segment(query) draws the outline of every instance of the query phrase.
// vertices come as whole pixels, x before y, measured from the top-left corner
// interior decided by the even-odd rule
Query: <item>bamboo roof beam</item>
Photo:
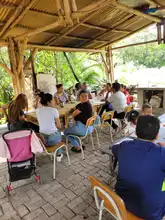
[[[117,8],[129,13],[134,14],[138,16],[149,20],[154,22],[159,23],[161,22],[161,19],[155,16],[154,16],[147,14],[146,14],[142,12],[132,8],[128,6],[123,4],[116,1],[112,4]]]
[[[9,27],[3,35],[6,36],[6,35],[12,28],[18,24],[21,19],[25,16],[28,11],[36,1],[37,0],[31,0],[29,3],[21,13],[14,21]]]
[[[33,30],[28,31],[19,36],[15,37],[16,40],[18,40],[25,37],[31,37],[45,31],[55,28],[61,25],[61,22],[58,20],[48,25],[38,28],[37,28]]]
[[[97,47],[96,48],[96,49],[100,49],[100,48],[109,46],[115,44],[113,43],[117,43],[123,39],[127,37],[129,37],[135,34],[136,32],[137,34],[137,30],[133,32],[123,37],[123,36],[120,38],[114,41],[110,42],[107,44],[105,44],[100,47],[101,46]],[[144,29],[153,24],[154,24],[154,22],[150,24],[148,24],[139,29],[138,31],[140,31]]]
[[[88,48],[90,49],[82,48],[77,48],[61,47],[51,46],[47,46],[32,44],[27,44],[27,48],[29,49],[33,49],[37,48],[39,50],[46,50],[51,51],[66,52],[88,52],[86,53],[90,52],[88,53],[92,52],[96,52],[101,53],[99,52],[105,53],[105,50],[101,49],[103,50],[92,49]]]
[[[158,6],[162,6],[160,4],[153,0],[146,0],[147,2],[155,7]]]
[[[72,27],[68,30],[68,29],[67,27],[64,31],[63,29],[64,33],[63,33],[58,37],[55,36],[51,38],[47,41],[46,40],[45,45],[50,45],[54,40],[54,43],[67,35],[73,31],[77,28],[82,24],[91,18],[95,15],[100,12],[101,9],[102,11],[102,7],[105,7],[105,5],[101,5],[98,10],[98,7],[97,10],[91,13],[84,18],[77,24]]]
[[[102,31],[106,31],[108,29],[103,27],[102,27],[90,24],[86,23],[82,23],[81,26],[83,26],[89,28],[97,29]]]
[[[11,10],[15,10],[18,6],[16,4],[10,3],[5,2],[5,3],[0,2],[0,6],[1,8],[5,8]],[[29,11],[34,13],[39,14],[43,16],[48,16],[57,17],[57,15],[53,13],[41,11],[38,11],[34,9],[30,9]]]
[[[24,0],[22,0],[22,1],[18,7],[17,7],[8,20],[5,24],[0,32],[0,36],[2,36],[8,28],[10,25],[12,23],[22,10],[24,6]]]
[[[158,42],[157,39],[155,40],[148,41],[136,43],[134,44],[130,44],[117,47],[112,48],[111,50],[116,50],[125,48],[134,46],[138,46],[146,44],[157,43]],[[160,40],[163,41],[163,39]]]

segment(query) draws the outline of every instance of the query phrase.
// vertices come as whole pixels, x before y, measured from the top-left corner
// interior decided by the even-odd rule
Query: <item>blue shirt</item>
[[[133,140],[129,141],[125,141],[112,147],[112,151],[114,155],[117,159],[119,164],[119,168],[118,173],[117,182],[115,186],[115,189],[117,193],[124,201],[127,209],[131,212],[137,216],[145,219],[146,220],[161,220],[164,215],[165,217],[165,193],[162,189],[163,182],[165,178],[165,147],[162,147],[150,142],[139,140]]]

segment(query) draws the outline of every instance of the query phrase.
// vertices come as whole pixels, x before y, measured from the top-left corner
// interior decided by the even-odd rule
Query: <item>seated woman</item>
[[[64,103],[64,105],[67,101],[68,103],[68,97],[66,93],[64,92],[63,85],[62,84],[58,84],[57,86],[56,84],[57,92],[54,96],[56,105],[61,105],[59,104]]]
[[[65,128],[64,135],[66,136],[70,135],[83,136],[85,135],[87,130],[86,125],[87,120],[91,117],[92,117],[92,106],[90,102],[89,103],[89,99],[87,91],[82,90],[80,93],[80,101],[81,103],[77,105],[75,110],[72,115],[74,120],[75,120],[75,124],[73,126],[66,129]],[[75,138],[73,137],[69,137],[69,141],[70,141],[73,147],[72,146],[72,151],[77,152],[81,152],[80,145],[79,141]],[[92,129],[94,128],[91,127],[89,132],[92,132]]]
[[[25,94],[19,94],[14,101],[13,101],[9,104],[8,111],[8,126],[9,130],[20,130],[30,128],[36,132],[40,131],[39,130],[39,127],[36,125],[32,123],[27,121],[24,111],[27,111],[28,109],[28,102],[27,98]]]
[[[8,111],[8,124],[9,130],[20,130],[24,129],[29,128],[29,124],[28,123],[25,119],[24,109],[25,110],[29,109],[28,108],[28,102],[27,98],[25,94],[19,94],[14,101],[13,101],[9,104]]]
[[[44,93],[39,96],[41,96],[40,103],[41,103],[43,107],[39,108],[36,109],[37,118],[39,123],[39,129],[40,133],[43,137],[47,146],[51,146],[56,145],[56,144],[61,142],[62,139],[60,131],[58,129],[62,128],[61,127],[58,110],[55,108],[53,107],[55,106],[54,99],[52,95],[48,93],[44,94]],[[60,149],[57,154],[57,161],[60,162],[63,156],[62,151],[61,149]]]

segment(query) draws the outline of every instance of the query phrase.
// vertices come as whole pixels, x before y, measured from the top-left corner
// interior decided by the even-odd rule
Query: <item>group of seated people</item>
[[[35,94],[36,98],[35,108],[39,126],[36,125],[28,121],[24,112],[28,109],[28,101],[26,95],[22,94],[18,95],[16,99],[12,101],[9,105],[8,112],[9,130],[19,130],[27,128],[33,129],[37,133],[41,134],[45,142],[46,146],[52,146],[62,141],[62,138],[60,130],[61,128],[61,123],[59,118],[59,114],[56,106],[69,101],[67,94],[64,92],[63,85],[59,84],[57,87],[57,91],[54,96],[48,93],[41,92],[40,90],[36,90]],[[77,105],[73,111],[72,116],[74,123],[72,126],[64,130],[64,136],[66,137],[69,135],[85,136],[87,130],[86,125],[87,120],[93,115],[92,106],[89,100],[91,97],[86,83],[78,84],[77,91],[77,100],[79,99],[80,103]],[[107,101],[111,107],[114,112],[114,118],[120,119],[124,118],[125,114],[124,110],[127,104],[126,101],[126,97],[122,91],[121,93],[121,85],[118,83],[113,83],[112,86],[109,83],[109,91],[111,94],[107,99]],[[71,142],[72,146],[72,151],[77,152],[81,152],[80,144],[77,139],[73,137],[69,137],[69,141]],[[112,127],[116,130],[118,127],[112,120]],[[59,158],[62,158],[62,154],[60,150],[58,153]],[[88,133],[93,131],[93,127],[89,127]]]

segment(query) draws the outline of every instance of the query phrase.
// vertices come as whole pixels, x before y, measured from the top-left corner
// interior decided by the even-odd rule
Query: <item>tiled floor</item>
[[[51,219],[52,220],[80,220],[85,219],[90,220],[94,220],[98,219],[98,214],[94,200],[92,191],[88,180],[88,176],[92,175],[99,178],[102,182],[108,183],[110,177],[109,172],[109,159],[107,155],[103,155],[99,150],[93,151],[90,143],[87,143],[85,151],[85,160],[82,160],[81,154],[77,154],[70,151],[71,163],[73,164],[69,166],[65,155],[62,162],[57,164],[57,171],[56,180],[52,180],[52,163],[49,157],[45,155],[37,156],[37,172],[41,175],[42,183],[41,185],[35,182],[34,178],[13,183],[14,189],[9,199],[5,195],[4,189],[7,183],[8,175],[6,163],[1,160],[0,169],[0,181],[1,185],[0,190],[0,220],[13,219],[17,220],[21,219],[30,220],[34,219],[43,220]],[[101,134],[100,137],[101,148],[108,148],[110,144],[109,135]],[[105,212],[103,220],[111,219],[109,214]]]
[[[56,180],[52,180],[52,162],[48,156],[42,155],[37,157],[37,172],[40,174],[42,181],[41,185],[35,182],[34,178],[13,183],[14,189],[10,198],[6,198],[4,190],[7,184],[8,175],[6,163],[1,158],[0,163],[0,220],[17,220],[21,219],[28,220],[45,220],[49,219],[54,220],[81,220],[85,219],[90,220],[98,220],[98,214],[88,179],[89,176],[92,175],[98,178],[103,182],[108,183],[112,178],[109,174],[109,156],[101,154],[100,150],[93,151],[92,148],[91,143],[87,143],[85,151],[85,160],[82,161],[81,154],[77,154],[70,151],[71,163],[73,165],[69,166],[65,155],[62,162],[57,164],[57,171]],[[102,134],[101,132],[100,137],[101,148],[104,149],[108,148],[111,144],[109,135]],[[104,220],[112,219],[108,213],[104,213]],[[160,115],[159,111],[155,114]]]

